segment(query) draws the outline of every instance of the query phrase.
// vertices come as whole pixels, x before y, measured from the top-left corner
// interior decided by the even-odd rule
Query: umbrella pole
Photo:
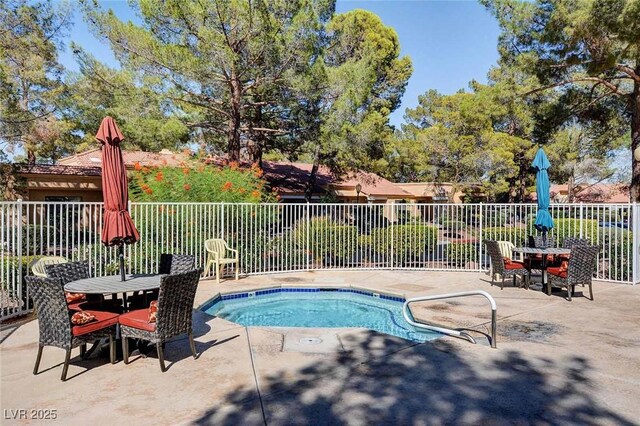
[[[121,281],[125,281],[125,274],[124,255],[124,246],[122,243],[119,247],[119,261],[120,267]]]

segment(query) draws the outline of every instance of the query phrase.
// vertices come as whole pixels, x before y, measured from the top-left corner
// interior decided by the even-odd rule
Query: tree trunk
[[[305,194],[304,194],[306,202],[311,202],[311,197],[316,183],[318,168],[319,170],[320,154],[319,156],[320,150],[318,146],[314,154],[314,158],[312,167],[310,175],[305,188]]]
[[[632,168],[632,177],[630,189],[630,202],[640,202],[640,82],[636,81],[634,84],[634,89],[631,100],[632,106],[631,135]]]
[[[228,123],[227,136],[227,153],[229,161],[233,161],[238,162],[240,159],[240,131],[239,131],[241,123],[241,83],[237,77],[235,71],[232,71],[229,83],[231,89],[230,110],[231,116]]]
[[[575,170],[572,170],[570,177],[569,175],[568,186],[568,201],[569,203],[573,203],[575,199]]]

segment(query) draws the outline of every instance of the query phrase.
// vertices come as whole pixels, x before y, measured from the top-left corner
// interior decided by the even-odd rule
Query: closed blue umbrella
[[[532,165],[536,170],[536,188],[538,209],[534,226],[538,231],[542,232],[544,237],[548,231],[554,227],[553,220],[549,212],[550,198],[550,185],[547,171],[551,165],[543,149],[539,148],[533,161]]]

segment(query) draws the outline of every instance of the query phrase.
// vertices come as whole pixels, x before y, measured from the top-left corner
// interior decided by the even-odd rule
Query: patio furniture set
[[[192,329],[192,313],[197,286],[202,271],[195,268],[195,257],[184,255],[161,254],[158,275],[128,275],[122,282],[119,275],[94,278],[90,277],[89,261],[68,262],[63,258],[46,258],[32,266],[33,276],[26,277],[28,289],[33,298],[38,315],[39,331],[39,347],[33,374],[37,374],[44,346],[55,346],[66,350],[61,380],[66,380],[72,349],[79,346],[82,359],[88,358],[102,338],[108,339],[111,364],[115,362],[115,340],[121,339],[125,365],[129,362],[129,352],[128,339],[133,338],[155,343],[161,370],[166,371],[163,349],[166,341],[173,337],[184,334],[188,335],[192,355],[197,358]],[[92,349],[87,351],[86,343],[93,343]]]
[[[567,288],[567,298],[570,302],[576,285],[589,286],[590,300],[594,300],[592,285],[592,278],[596,268],[598,254],[601,250],[600,246],[591,245],[590,240],[572,237],[565,238],[561,247],[555,247],[555,240],[551,237],[531,237],[529,247],[516,247],[512,242],[504,241],[484,240],[491,263],[491,284],[494,285],[497,276],[501,277],[500,289],[504,288],[505,279],[512,278],[515,287],[517,278],[520,277],[521,285],[528,289],[533,270],[541,271],[542,288],[551,296],[552,287]],[[519,254],[517,260],[515,254]]]

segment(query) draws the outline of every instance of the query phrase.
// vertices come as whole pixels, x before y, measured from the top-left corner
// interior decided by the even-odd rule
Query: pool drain
[[[322,343],[322,339],[313,337],[303,337],[305,338],[301,338],[299,341],[300,344],[311,345],[316,345]]]

